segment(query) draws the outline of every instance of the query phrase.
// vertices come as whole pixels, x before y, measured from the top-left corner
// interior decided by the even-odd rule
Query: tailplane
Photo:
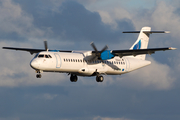
[[[130,49],[131,50],[146,49],[147,49],[149,41],[149,38],[150,34],[155,33],[169,33],[169,31],[151,31],[151,27],[144,27],[140,30],[142,31],[136,31],[122,32],[125,33],[139,33],[138,39],[136,41],[132,46]],[[141,54],[143,55],[139,55],[135,56],[135,58],[143,60],[145,60],[146,56],[146,54]]]

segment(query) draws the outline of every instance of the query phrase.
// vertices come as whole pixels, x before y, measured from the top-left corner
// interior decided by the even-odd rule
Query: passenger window
[[[40,58],[44,58],[44,56],[45,55],[41,54],[37,57]]]

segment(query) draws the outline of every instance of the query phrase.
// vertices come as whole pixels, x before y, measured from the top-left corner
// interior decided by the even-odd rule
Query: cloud
[[[151,57],[149,58],[148,56],[148,60],[152,61],[150,62],[152,63],[148,66],[132,72],[127,74],[126,77],[127,78],[123,77],[127,80],[120,81],[128,86],[137,88],[148,89],[165,90],[171,89],[174,85],[174,83],[176,79],[174,76],[173,72],[171,67],[165,64],[160,63],[156,61],[152,58]]]
[[[121,38],[120,34],[123,30],[121,26],[125,24],[130,26],[126,27],[130,29],[133,28],[132,22],[128,19],[124,20],[123,19],[116,24],[117,29],[115,30],[111,29],[111,26],[103,23],[100,16],[98,12],[92,12],[88,10],[81,4],[75,1],[62,1],[56,6],[56,10],[53,9],[55,9],[53,5],[58,1],[51,1],[51,3],[46,1],[44,2],[40,1],[35,3],[39,3],[45,4],[48,6],[45,8],[42,7],[38,4],[36,4],[30,7],[29,8],[29,4],[33,4],[35,2],[27,1],[29,2],[24,2],[20,3],[20,6],[22,6],[22,10],[29,15],[31,15],[33,19],[32,24],[37,28],[42,31],[44,36],[40,38],[53,39],[57,41],[78,42],[79,42],[80,46],[84,46],[82,44],[87,43],[93,42],[91,41],[98,42],[106,41],[107,43],[111,43],[110,40],[112,40],[115,42],[119,42],[120,37]]]
[[[129,120],[131,119],[123,118],[114,118],[102,117],[98,116],[98,117],[93,118],[93,120]]]
[[[51,100],[55,99],[58,95],[59,94],[54,94],[44,93],[44,94],[36,96],[35,99],[40,99]]]
[[[98,14],[99,13],[101,17],[103,22],[106,24],[107,24],[111,25],[113,29],[117,29],[118,28],[118,24],[117,22],[122,20],[129,19],[130,21],[131,17],[130,13],[121,7],[116,8],[112,9],[109,11],[98,10]]]
[[[7,50],[3,50],[1,49],[0,51],[1,55],[1,59],[0,66],[1,64],[0,81],[0,86],[3,87],[11,87],[28,86],[32,86],[51,85],[60,85],[68,79],[70,82],[69,77],[67,77],[66,78],[66,74],[50,73],[45,73],[42,75],[42,79],[36,79],[36,75],[35,70],[32,69],[29,64],[30,64],[30,62],[33,57],[34,56],[29,54],[31,53],[25,52],[15,51]],[[2,49],[2,46],[7,46],[7,43],[3,42],[0,42],[1,43],[0,46]],[[22,46],[26,46],[26,42],[25,44],[21,43]],[[8,42],[8,44],[12,44],[15,42]]]
[[[167,3],[163,1],[159,2],[158,1],[156,7],[152,10],[148,10],[145,15],[144,13],[143,16],[139,14],[135,14],[133,24],[137,27],[147,25],[149,25],[157,29],[168,30],[170,30],[172,35],[178,37],[176,36],[180,37],[178,33],[178,32],[180,29],[180,27],[177,26],[177,24],[180,24],[180,17],[176,14],[175,13],[176,8],[170,4]]]
[[[41,30],[37,28],[32,24],[33,20],[32,16],[29,15],[23,11],[19,5],[20,4],[16,4],[10,0],[5,0],[7,1],[1,0],[0,3],[0,23],[1,21],[0,28],[0,38],[3,39],[10,39],[21,40],[25,37],[35,37],[42,36],[44,34]]]

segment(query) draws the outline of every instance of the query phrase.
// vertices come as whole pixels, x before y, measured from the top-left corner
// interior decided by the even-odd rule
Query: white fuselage
[[[92,56],[91,52],[89,55],[88,51],[86,52],[74,52],[70,53],[66,52],[41,52],[39,53],[32,59],[30,64],[32,68],[38,71],[51,72],[59,72],[75,74],[81,76],[93,76],[97,75],[95,73],[101,74],[114,75],[120,75],[137,69],[148,65],[152,63],[150,61],[142,60],[135,58],[131,56],[127,57],[121,57],[123,58],[117,57],[112,58],[114,59],[106,60],[93,60],[93,61],[88,58],[89,56],[93,57]]]

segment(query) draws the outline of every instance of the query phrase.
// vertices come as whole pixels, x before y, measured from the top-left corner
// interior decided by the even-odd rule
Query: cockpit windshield
[[[44,54],[40,54],[39,56],[38,54],[38,58],[44,58]]]
[[[45,54],[35,54],[37,55],[33,58],[52,58],[51,55]]]

